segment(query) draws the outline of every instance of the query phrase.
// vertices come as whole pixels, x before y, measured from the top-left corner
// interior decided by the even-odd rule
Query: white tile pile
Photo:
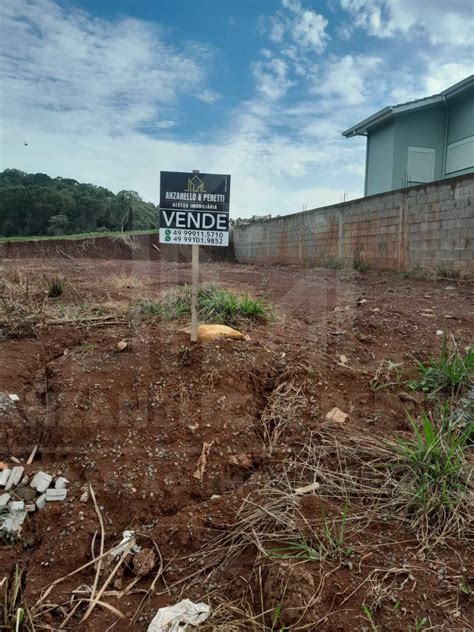
[[[53,502],[64,501],[67,496],[67,486],[69,482],[65,477],[59,476],[54,480],[53,476],[43,471],[38,471],[31,477],[24,474],[24,467],[20,465],[0,470],[0,532],[15,536],[20,533],[27,514],[43,508],[47,502]]]

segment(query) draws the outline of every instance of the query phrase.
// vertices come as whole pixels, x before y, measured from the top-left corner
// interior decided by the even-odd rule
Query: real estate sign
[[[230,175],[212,174],[206,174],[198,172],[162,172],[160,176],[160,242],[174,244],[228,246],[229,230]]]

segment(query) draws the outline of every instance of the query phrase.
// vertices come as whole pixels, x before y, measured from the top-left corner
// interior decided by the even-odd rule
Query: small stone
[[[9,468],[7,468],[0,471],[0,486],[4,486],[6,485],[10,475],[11,471]]]
[[[69,483],[69,480],[64,477],[60,476],[61,477],[58,477],[55,483],[55,489],[65,489]]]
[[[5,490],[7,491],[18,485],[22,478],[24,470],[23,466],[16,466],[12,468],[10,473],[9,478],[5,486]]]
[[[28,503],[30,504],[25,504],[25,511],[29,513],[32,513],[36,511],[36,507],[35,503]]]
[[[116,348],[116,349],[119,353],[120,352],[124,351],[127,347],[128,345],[127,341],[123,340],[121,340],[117,343]]]
[[[7,493],[4,493],[0,495],[0,509],[6,507],[7,503],[10,501],[11,497],[11,495]]]
[[[8,503],[8,508],[11,513],[20,511],[24,511],[25,507],[25,504],[23,500],[18,500],[20,501],[12,501]]]
[[[325,418],[327,421],[339,423],[345,423],[349,417],[349,415],[338,408],[339,407],[335,407],[326,414]]]
[[[27,515],[26,511],[18,511],[9,515],[3,522],[2,529],[8,533],[18,534],[21,530],[22,525]]]
[[[46,491],[46,490],[52,482],[53,478],[52,476],[44,472],[40,471],[35,474],[29,486],[37,490],[38,493],[42,493]]]
[[[87,502],[89,497],[89,493],[88,490],[85,490],[82,494],[80,498],[80,502],[82,503],[86,503]]]
[[[46,503],[46,494],[44,493],[37,498],[36,502],[36,506],[38,510],[43,509]]]
[[[9,397],[12,402],[18,402],[20,398],[19,397],[17,394],[9,394]]]
[[[51,488],[46,490],[46,500],[47,502],[56,501],[62,501],[66,499],[67,494],[67,490],[65,489],[57,489]]]
[[[33,489],[29,487],[17,487],[15,490],[15,495],[22,500],[29,502],[33,501],[36,497],[36,491]]]
[[[134,573],[138,576],[144,576],[151,572],[156,564],[157,560],[156,555],[153,549],[148,548],[144,548],[135,554],[133,558],[133,569]]]

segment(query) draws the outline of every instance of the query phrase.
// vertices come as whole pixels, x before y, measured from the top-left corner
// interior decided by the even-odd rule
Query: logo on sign
[[[190,178],[189,177],[187,186],[186,191],[196,193],[205,193],[204,182],[196,175],[192,177],[194,178]]]
[[[167,241],[171,241],[171,230],[167,229],[165,232],[165,240]]]

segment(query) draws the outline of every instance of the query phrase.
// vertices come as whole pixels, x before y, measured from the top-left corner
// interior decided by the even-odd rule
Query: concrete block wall
[[[407,271],[420,270],[432,271],[441,269],[456,271],[468,275],[474,274],[474,174],[459,177],[377,195],[268,220],[235,226],[233,232],[234,251],[238,261],[244,263],[314,265],[330,265],[337,262],[347,266],[359,262],[374,269]]]

